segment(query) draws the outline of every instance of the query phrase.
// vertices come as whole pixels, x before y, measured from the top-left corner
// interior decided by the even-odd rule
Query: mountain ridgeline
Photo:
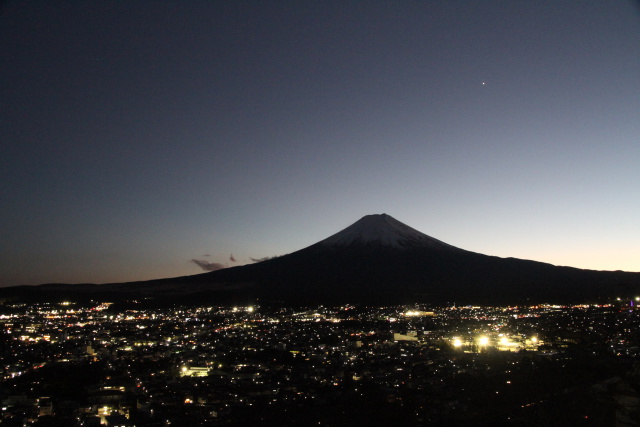
[[[585,270],[520,259],[489,256],[460,249],[426,235],[385,214],[366,216],[345,229],[313,245],[290,254],[258,263],[189,276],[148,281],[98,285],[74,285],[52,284],[33,287],[15,287],[0,290],[0,296],[17,296],[44,299],[71,297],[123,299],[140,298],[170,301],[249,304],[294,304],[299,305],[355,303],[382,305],[419,303],[498,304],[566,303],[605,301],[616,296],[634,295],[640,291],[640,273]]]

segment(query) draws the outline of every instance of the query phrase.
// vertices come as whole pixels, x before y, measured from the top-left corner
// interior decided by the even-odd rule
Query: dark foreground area
[[[136,426],[345,425],[637,426],[640,420],[639,314],[632,302],[615,301],[610,304],[569,306],[497,307],[430,307],[426,306],[277,308],[251,307],[178,307],[158,309],[135,309],[135,301],[125,309],[98,302],[81,306],[73,303],[2,307],[0,348],[3,372],[0,394],[2,401],[0,424],[20,426]]]

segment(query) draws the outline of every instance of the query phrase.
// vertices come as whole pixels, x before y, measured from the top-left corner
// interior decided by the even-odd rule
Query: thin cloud
[[[219,263],[214,262],[210,262],[203,260],[196,259],[192,259],[191,262],[195,263],[197,265],[205,271],[213,271],[223,269],[227,267],[226,265]]]

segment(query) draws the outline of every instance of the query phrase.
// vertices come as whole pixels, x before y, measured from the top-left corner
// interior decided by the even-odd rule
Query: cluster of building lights
[[[461,348],[465,346],[469,347],[474,345],[479,348],[494,347],[501,349],[499,350],[516,351],[522,349],[520,348],[536,349],[543,344],[536,335],[528,338],[519,338],[516,340],[500,335],[496,338],[492,338],[486,335],[471,336],[467,338],[454,337],[450,339],[450,343],[456,348]]]

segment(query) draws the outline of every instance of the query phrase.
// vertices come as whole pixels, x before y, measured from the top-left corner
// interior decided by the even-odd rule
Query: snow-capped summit
[[[462,251],[462,250],[438,240],[416,230],[397,220],[389,215],[383,213],[365,216],[350,226],[339,232],[318,243],[319,245],[328,246],[345,246],[357,244],[379,244],[396,248],[419,247],[428,247],[434,249],[452,251]]]

